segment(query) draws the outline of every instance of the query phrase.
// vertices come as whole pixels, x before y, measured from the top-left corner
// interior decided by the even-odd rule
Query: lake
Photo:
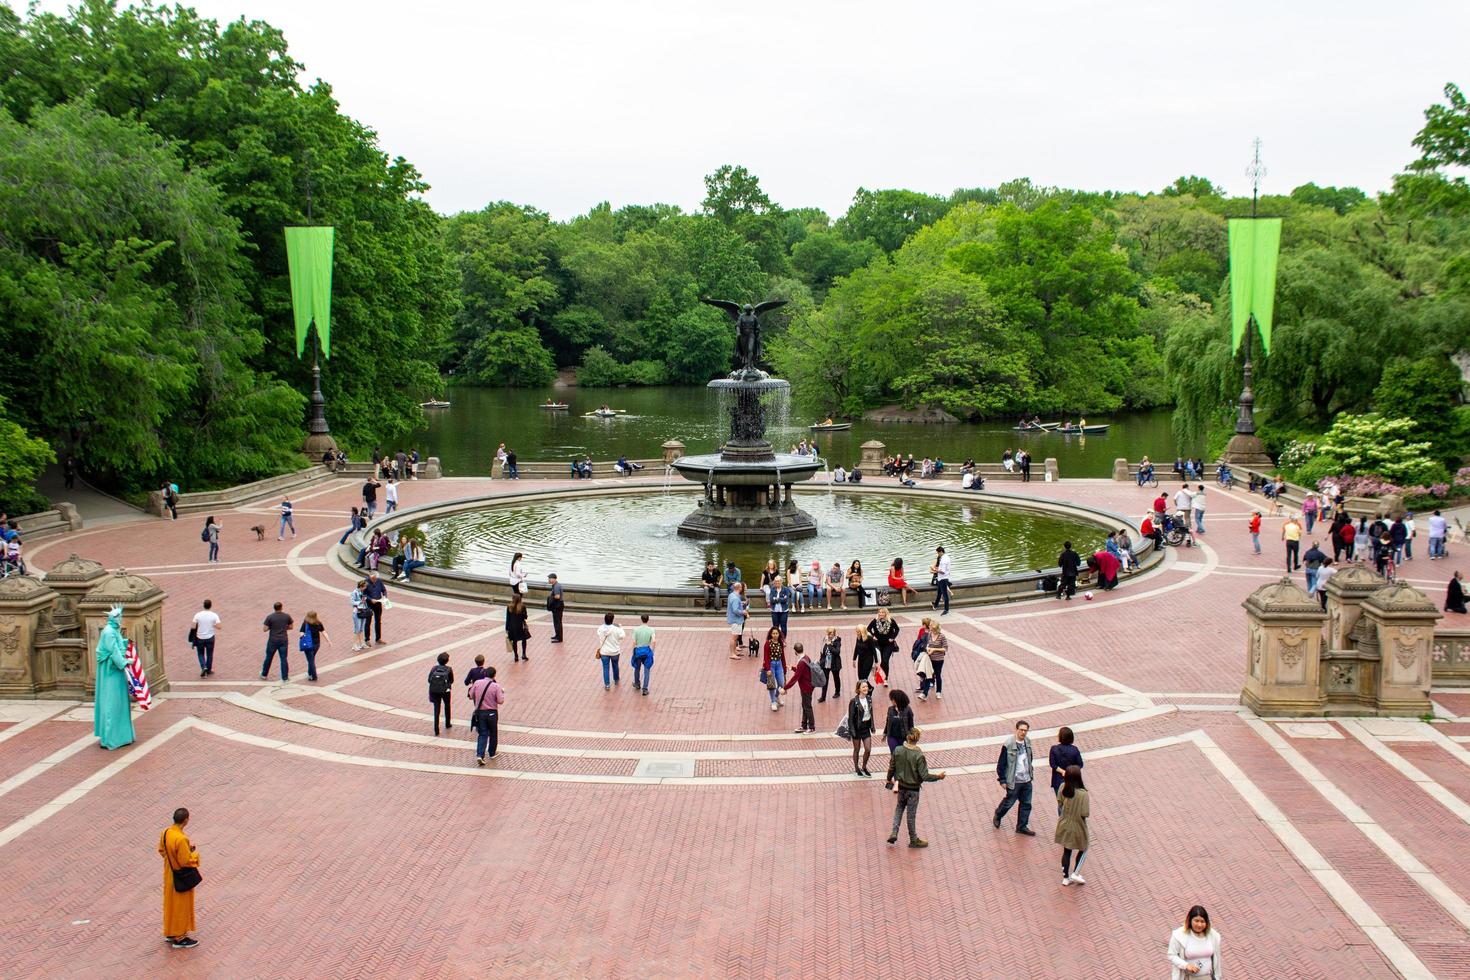
[[[425,410],[426,424],[407,439],[404,446],[417,448],[423,456],[439,456],[446,476],[486,475],[500,442],[515,450],[521,460],[565,459],[584,453],[600,459],[660,457],[662,442],[672,438],[683,442],[688,453],[714,452],[727,434],[727,421],[718,417],[716,395],[702,386],[647,388],[449,388],[450,409]],[[1109,477],[1115,457],[1137,460],[1142,454],[1171,462],[1176,453],[1170,409],[1087,418],[1088,424],[1109,423],[1107,435],[1071,436],[1014,432],[1008,422],[932,425],[856,421],[850,431],[811,434],[806,426],[819,419],[775,418],[768,426],[767,436],[782,451],[804,438],[813,439],[822,457],[850,468],[859,459],[861,443],[874,439],[884,442],[890,452],[913,453],[916,459],[935,455],[955,464],[970,456],[981,462],[998,462],[1004,449],[1027,448],[1038,466],[1048,456],[1057,458],[1061,477]],[[611,419],[582,417],[604,404],[627,413]],[[570,404],[570,411],[554,412],[537,408],[549,398]]]

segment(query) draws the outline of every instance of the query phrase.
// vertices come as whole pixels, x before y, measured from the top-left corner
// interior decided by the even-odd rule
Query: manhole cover
[[[691,758],[675,758],[661,757],[659,758],[645,758],[640,761],[635,770],[634,776],[650,778],[692,778],[695,774],[695,760]]]
[[[704,711],[705,703],[702,699],[692,698],[675,698],[669,699],[665,702],[669,709],[694,713]]]

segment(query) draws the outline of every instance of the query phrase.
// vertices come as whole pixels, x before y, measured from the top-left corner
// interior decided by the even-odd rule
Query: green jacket
[[[900,787],[910,790],[920,789],[922,782],[935,781],[940,777],[929,774],[927,761],[922,750],[905,743],[895,751],[892,760],[892,767],[895,778]]]

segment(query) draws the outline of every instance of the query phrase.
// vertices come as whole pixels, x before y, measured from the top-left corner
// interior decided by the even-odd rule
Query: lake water
[[[405,442],[427,456],[438,456],[447,476],[485,475],[501,441],[514,449],[521,460],[562,460],[583,452],[597,459],[660,457],[662,442],[672,438],[684,443],[689,454],[715,451],[727,434],[727,422],[718,416],[716,396],[704,387],[598,389],[588,388],[527,389],[449,388],[450,409],[426,410],[426,425]],[[813,438],[821,456],[850,468],[860,458],[859,445],[874,438],[885,443],[889,452],[938,457],[956,463],[970,456],[981,462],[998,462],[1004,449],[1025,446],[1039,466],[1046,457],[1056,457],[1062,477],[1109,477],[1115,457],[1137,460],[1142,455],[1171,460],[1178,452],[1170,424],[1170,409],[1106,417],[1088,417],[1088,424],[1110,423],[1107,435],[1082,436],[1018,433],[999,421],[974,424],[928,425],[857,422],[846,432],[810,433],[806,426],[818,420],[793,417],[768,425],[768,438],[782,450],[804,438]],[[582,417],[605,403],[627,413],[611,419]],[[550,398],[571,405],[569,412],[551,412],[536,407]]]

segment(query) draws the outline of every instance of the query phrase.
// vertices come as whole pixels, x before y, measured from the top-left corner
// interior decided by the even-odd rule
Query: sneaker
[[[171,947],[176,948],[185,949],[194,947],[199,945],[199,941],[195,939],[186,936],[178,939],[171,940]]]
[[[886,839],[886,843],[890,845],[896,844],[897,840],[897,836],[895,835]]]
[[[909,842],[908,846],[911,848],[925,848],[929,846],[928,841],[916,838]]]
[[[803,728],[801,728],[794,730],[794,734],[806,734],[807,730]]]
[[[1063,886],[1067,886],[1072,884],[1072,879],[1068,876],[1064,876],[1061,882]]]
[[[778,710],[778,706],[777,702],[773,701],[770,703],[770,707],[773,712]]]
[[[936,693],[936,698],[942,700],[942,693]]]
[[[488,755],[488,759],[493,761],[494,759],[498,758],[498,752]]]
[[[605,684],[605,691],[610,691],[610,685]]]
[[[480,767],[484,767],[486,763],[484,757],[477,757],[477,762]]]
[[[261,681],[262,680],[266,680],[268,679],[266,674],[262,673],[260,676]]]
[[[1037,836],[1035,831],[1028,828],[1017,828],[1016,834],[1018,834],[1032,837]]]
[[[646,697],[649,693],[649,689],[646,687],[642,689],[642,695]]]
[[[917,697],[921,701],[927,700],[927,695],[923,693],[919,693]]]
[[[1078,874],[1075,873],[1071,875],[1070,879],[1072,883],[1081,885],[1086,883],[1084,878]]]

